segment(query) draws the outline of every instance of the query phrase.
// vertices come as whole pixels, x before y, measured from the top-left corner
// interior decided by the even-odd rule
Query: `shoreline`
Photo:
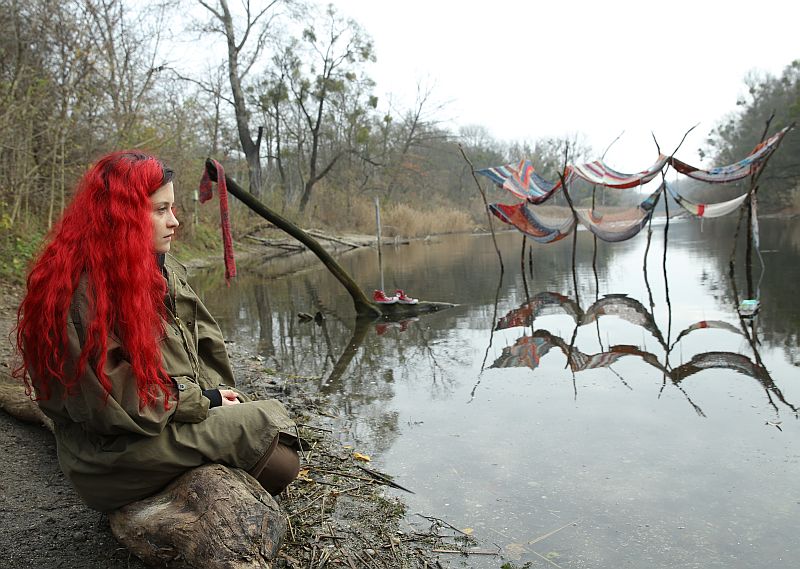
[[[260,398],[280,398],[300,426],[301,435],[312,444],[303,456],[300,475],[278,501],[289,520],[289,528],[273,568],[306,568],[324,560],[345,566],[396,567],[437,567],[435,550],[444,544],[435,523],[428,532],[404,533],[399,529],[406,507],[400,498],[388,496],[384,489],[392,485],[390,475],[374,471],[367,462],[356,460],[352,449],[344,448],[325,425],[325,397],[311,391],[297,378],[285,377],[265,369],[260,357],[233,343],[228,348],[238,387]],[[46,567],[88,568],[113,567],[143,569],[147,566],[118,543],[112,535],[107,516],[85,507],[59,469],[53,435],[42,425],[19,420],[0,400],[0,445],[4,472],[0,476],[0,542],[13,545],[0,559],[0,568],[18,569]],[[0,390],[22,390],[22,386],[9,375],[14,363],[11,335],[16,319],[16,310],[24,290],[22,286],[3,281],[6,292],[0,304],[0,329],[3,339],[0,349]],[[221,261],[221,256],[194,257],[187,265],[194,271]],[[262,257],[258,248],[240,247],[242,261]],[[448,549],[466,548],[470,543],[446,543]],[[306,266],[316,260],[313,254]]]

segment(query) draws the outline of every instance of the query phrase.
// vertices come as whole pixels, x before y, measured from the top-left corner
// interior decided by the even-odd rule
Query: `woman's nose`
[[[168,220],[167,221],[169,227],[176,227],[180,225],[180,223],[175,214],[174,210],[170,209],[169,216]]]

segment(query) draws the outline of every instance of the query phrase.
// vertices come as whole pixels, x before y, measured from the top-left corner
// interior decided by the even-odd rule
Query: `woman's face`
[[[172,182],[169,182],[154,192],[150,197],[152,207],[151,214],[153,229],[153,247],[156,253],[167,253],[170,249],[171,242],[175,229],[180,225],[174,214],[174,191]]]

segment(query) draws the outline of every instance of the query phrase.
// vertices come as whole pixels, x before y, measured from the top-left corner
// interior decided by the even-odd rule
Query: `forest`
[[[255,1],[201,0],[0,0],[0,229],[0,272],[6,277],[20,272],[60,213],[78,176],[96,156],[112,149],[143,148],[160,155],[177,173],[178,200],[185,229],[200,244],[216,235],[216,209],[197,206],[195,189],[206,157],[214,157],[258,199],[304,227],[322,227],[335,232],[374,232],[374,201],[379,197],[386,231],[412,236],[474,230],[487,225],[484,206],[459,145],[477,168],[530,158],[544,177],[557,177],[568,147],[568,160],[594,159],[596,151],[580,143],[580,135],[515,141],[494,141],[485,125],[471,125],[454,131],[444,125],[442,108],[431,88],[419,83],[415,102],[405,109],[377,97],[368,70],[376,55],[369,32],[328,5],[286,0]],[[800,111],[800,61],[793,61],[779,77],[753,72],[744,79],[747,96],[710,132],[703,152],[711,164],[726,164],[745,156],[760,141],[766,121],[774,112],[770,132],[797,120]],[[800,137],[794,132],[787,136],[761,180],[760,207],[773,211],[800,210]],[[241,206],[233,210],[234,230],[239,236],[257,226],[257,220]]]

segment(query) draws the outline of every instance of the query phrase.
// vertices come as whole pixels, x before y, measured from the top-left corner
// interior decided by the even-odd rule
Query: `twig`
[[[469,538],[469,534],[466,533],[454,526],[448,522],[439,518],[428,516],[418,513],[415,514],[434,523],[438,522]]]
[[[491,214],[485,192],[483,190],[475,174],[475,170],[473,164],[467,156],[461,144],[459,144],[458,147],[465,161],[468,163],[472,177],[475,182],[482,197],[485,207],[486,207],[487,217],[495,249],[497,253],[502,274],[504,271],[504,267],[502,257],[497,243],[492,221]]]
[[[388,485],[402,490],[410,493],[414,494],[414,492],[398,484],[386,476],[376,471],[371,470],[364,467],[360,465],[356,464],[358,468],[383,482]]]

